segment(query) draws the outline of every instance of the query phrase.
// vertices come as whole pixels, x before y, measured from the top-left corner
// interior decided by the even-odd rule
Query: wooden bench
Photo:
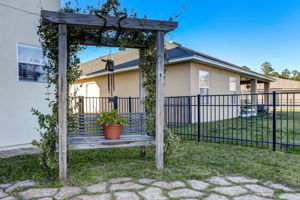
[[[121,138],[117,140],[109,140],[104,138],[103,128],[96,123],[97,118],[97,114],[79,114],[75,116],[73,120],[69,120],[68,139],[67,137],[69,147],[72,149],[83,149],[106,148],[120,147],[139,146],[144,146],[156,144],[154,138],[148,135],[147,136],[145,125],[146,113],[122,113],[120,114],[128,118],[128,123],[123,129],[121,134]]]

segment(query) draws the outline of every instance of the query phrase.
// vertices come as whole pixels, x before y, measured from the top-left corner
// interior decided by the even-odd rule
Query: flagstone
[[[80,194],[81,190],[79,187],[64,187],[60,189],[58,193],[54,196],[56,198],[54,199],[60,200],[70,197],[74,195]]]
[[[153,183],[153,186],[155,186],[165,189],[170,189],[182,187],[185,187],[185,184],[183,182],[179,181],[171,182],[160,181],[158,182]]]
[[[280,199],[289,200],[300,200],[300,193],[282,193],[284,194],[280,194],[279,197]]]
[[[293,191],[292,189],[288,187],[281,184],[275,183],[272,182],[272,181],[268,181],[264,183],[264,185],[270,187],[274,189],[286,191],[288,192]]]
[[[244,187],[248,188],[248,189],[257,194],[261,196],[273,196],[274,192],[272,189],[262,186],[254,184],[247,184],[249,185],[244,185]]]
[[[14,183],[8,183],[4,184],[0,184],[0,188],[4,189],[12,185]]]
[[[245,196],[235,197],[234,200],[273,200],[268,198],[262,197],[261,197],[254,195],[243,195]]]
[[[106,193],[108,194],[94,195],[81,195],[74,198],[71,200],[110,200],[112,199],[111,194]]]
[[[130,181],[133,179],[129,177],[122,177],[120,178],[114,178],[109,180],[108,182],[111,183],[118,183],[123,182]]]
[[[33,189],[29,189],[23,192],[18,193],[23,197],[23,198],[28,199],[44,197],[53,196],[58,192],[58,189],[56,188],[31,188]]]
[[[163,191],[159,188],[154,187],[150,187],[144,190],[139,192],[140,195],[147,200],[166,200],[167,198],[163,195]]]
[[[212,193],[213,194],[211,194],[207,197],[203,199],[205,200],[229,200],[227,197],[220,195]]]
[[[10,193],[14,190],[21,187],[30,187],[35,186],[38,184],[34,181],[30,180],[26,180],[24,181],[19,181],[9,187],[5,189],[5,192]]]
[[[139,196],[135,193],[133,192],[129,192],[125,191],[123,192],[118,192],[114,193],[115,197],[116,197],[115,200],[140,200]]]
[[[168,194],[171,198],[175,198],[188,197],[199,197],[204,195],[204,193],[197,191],[185,188],[183,189],[179,189],[170,191]]]
[[[191,187],[197,190],[203,190],[207,188],[210,184],[207,183],[202,181],[196,180],[190,180],[186,181],[191,185]]]
[[[0,191],[0,198],[2,198],[8,196],[7,192],[6,194],[1,188]]]
[[[206,181],[208,181],[213,184],[218,185],[226,186],[233,185],[223,177],[215,176],[210,178]]]
[[[231,181],[231,182],[238,183],[256,183],[259,181],[256,179],[251,179],[246,177],[240,176],[228,176],[225,178]]]
[[[117,184],[113,184],[110,186],[110,190],[114,191],[115,190],[126,190],[137,189],[141,189],[145,187],[145,186],[132,182],[124,182],[126,183]]]
[[[240,186],[232,186],[228,187],[217,187],[213,188],[213,191],[221,193],[225,195],[233,196],[237,196],[245,193],[248,191],[246,189]]]
[[[12,196],[8,196],[1,199],[2,200],[18,200],[16,197]]]
[[[143,184],[147,184],[151,183],[155,181],[155,179],[142,178],[144,179],[139,179],[138,182]]]
[[[107,187],[107,183],[106,182],[102,182],[94,185],[89,186],[85,189],[88,189],[86,190],[92,193],[96,193],[97,192],[102,193],[106,191]]]

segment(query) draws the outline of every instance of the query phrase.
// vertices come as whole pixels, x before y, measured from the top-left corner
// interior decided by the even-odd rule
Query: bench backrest
[[[72,136],[81,135],[103,135],[103,128],[97,124],[97,114],[78,114],[73,117],[73,119],[68,121],[68,135]],[[127,135],[145,135],[146,133],[145,123],[146,115],[145,113],[121,113],[119,114],[128,118],[128,123],[122,130],[122,134]]]

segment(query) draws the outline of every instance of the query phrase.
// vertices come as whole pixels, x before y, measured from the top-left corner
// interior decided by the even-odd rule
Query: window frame
[[[209,79],[210,81],[209,71],[199,70],[198,71],[198,94],[204,98],[201,98],[202,101],[203,99],[203,105],[209,105],[210,100],[209,99],[209,95],[208,97],[210,88],[210,83]],[[202,87],[200,86],[200,82],[201,72],[207,73],[208,78],[206,79],[208,79],[207,82],[208,82],[206,87]],[[207,90],[207,94],[203,95],[202,93],[201,95],[201,89],[205,89]]]
[[[95,85],[97,88],[97,83],[94,81],[90,82],[85,83],[85,97],[88,97],[88,85]],[[93,97],[97,97],[98,96],[93,96]],[[100,98],[100,94],[98,95]]]
[[[235,92],[236,94],[237,90],[237,78],[232,76],[230,76],[229,79],[229,92]],[[235,81],[234,80],[235,84],[235,89],[233,90],[231,90],[231,81],[233,78]]]
[[[202,70],[198,70],[198,89],[200,94],[200,88],[204,88],[209,90],[210,86],[209,88],[210,83],[209,85],[210,80],[209,82],[210,78],[209,73],[210,72]],[[208,84],[207,82],[208,86],[206,87],[201,87],[200,84],[200,73],[203,72],[207,73],[208,79]]]
[[[17,83],[32,83],[43,84],[47,84],[47,80],[43,81],[38,81],[24,80],[20,80],[19,71],[19,63],[21,63],[33,65],[44,67],[45,63],[45,59],[43,64],[37,64],[39,63],[25,61],[25,62],[19,60],[19,45],[24,46],[35,48],[41,49],[42,52],[42,47],[35,45],[27,44],[19,42],[16,42],[16,73],[16,77]]]

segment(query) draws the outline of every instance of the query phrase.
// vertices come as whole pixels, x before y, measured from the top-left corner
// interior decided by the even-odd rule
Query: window
[[[96,83],[87,83],[86,86],[86,97],[98,97],[97,87]]]
[[[29,45],[19,44],[18,45],[18,56],[17,60],[18,64],[18,80],[24,82],[39,82],[44,83],[46,82],[45,77],[46,72],[44,69],[45,60],[44,59],[42,49],[39,47]]]
[[[209,72],[199,70],[199,94],[202,95],[208,95],[209,93]],[[203,104],[208,104],[208,96],[204,97],[203,98]]]
[[[236,92],[237,88],[237,83],[235,82],[237,82],[235,77],[230,77],[229,80],[229,86],[230,92]]]
[[[238,95],[236,95],[237,87],[237,82],[235,77],[229,77],[229,90],[232,95],[231,97],[230,104],[237,105],[238,101]]]

